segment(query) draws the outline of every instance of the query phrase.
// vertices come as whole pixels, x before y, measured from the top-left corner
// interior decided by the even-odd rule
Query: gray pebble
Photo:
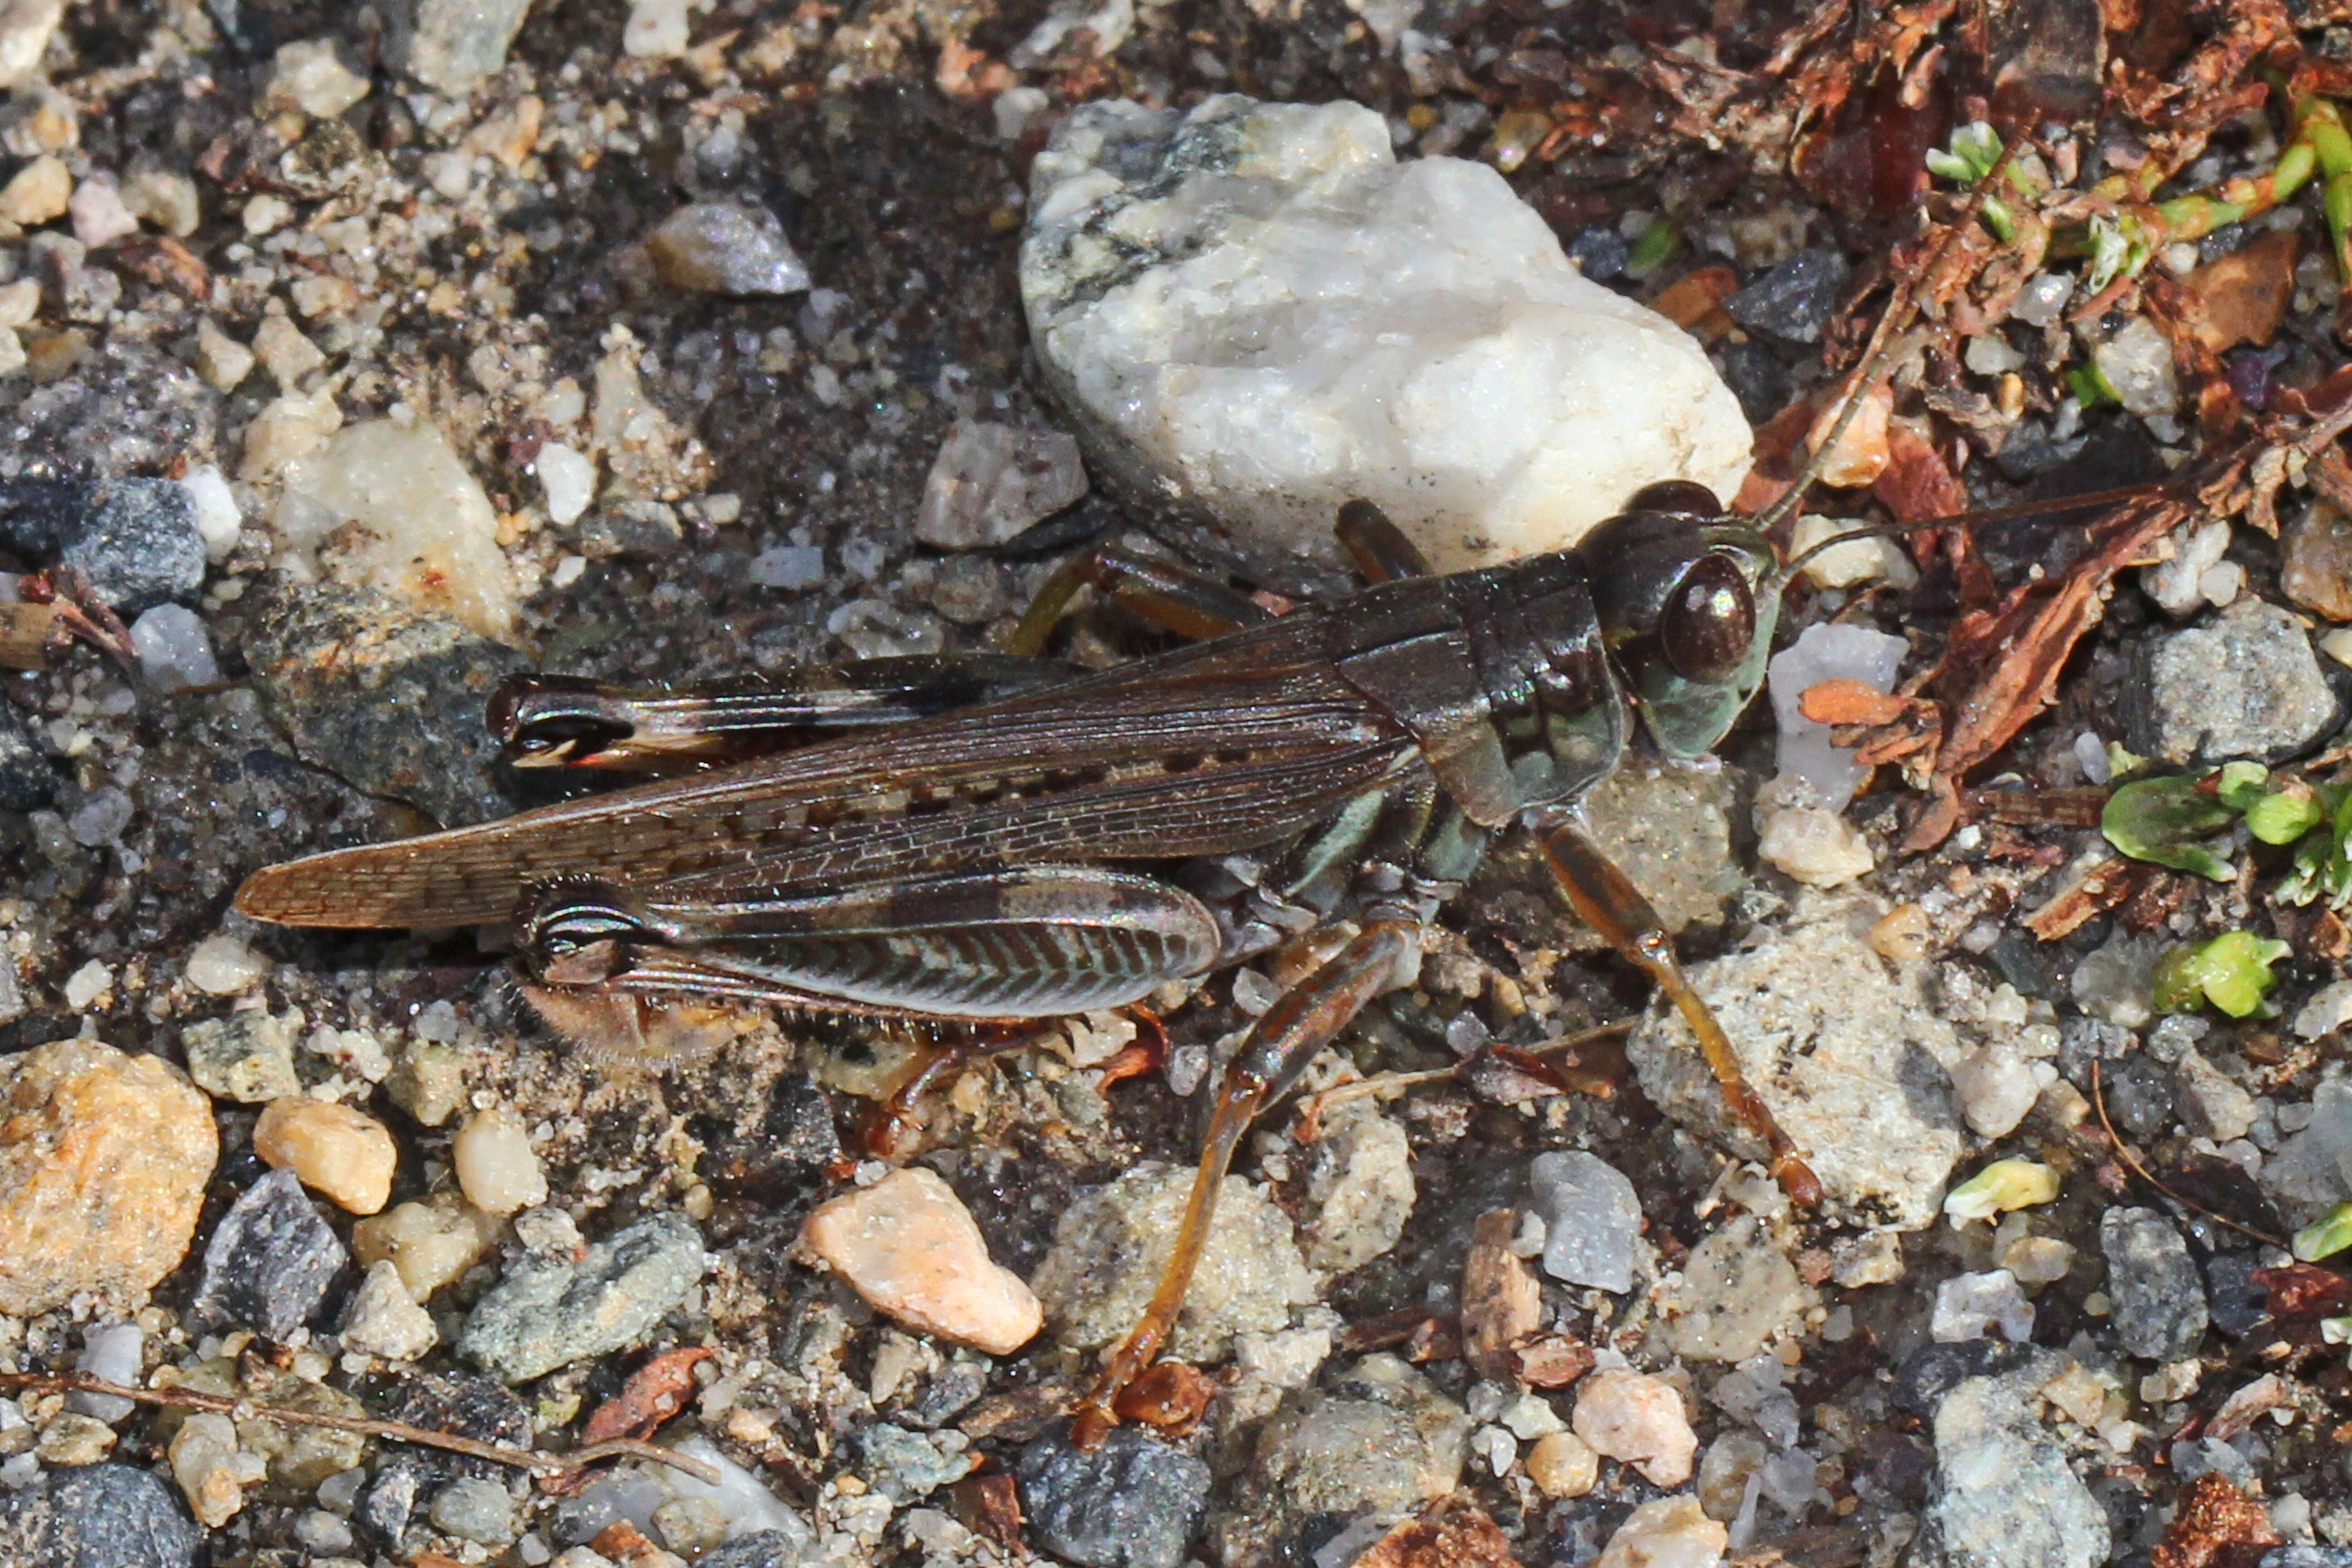
[[[307,1196],[292,1170],[277,1170],[262,1177],[243,1193],[219,1222],[205,1250],[202,1280],[191,1312],[201,1321],[218,1325],[248,1324],[270,1339],[283,1342],[318,1310],[348,1257],[343,1246]]]
[[[2130,1354],[2158,1362],[2176,1362],[2197,1353],[2210,1321],[2202,1281],[2179,1227],[2154,1208],[2109,1209],[2102,1217],[2099,1238],[2109,1269],[2108,1293],[2115,1303],[2111,1321],[2124,1349]]]
[[[1741,326],[1796,343],[1818,342],[1851,271],[1843,251],[1806,248],[1770,269],[1724,300],[1724,310]]]
[[[693,1224],[672,1213],[640,1222],[591,1247],[577,1263],[528,1258],[517,1261],[499,1286],[478,1302],[469,1316],[457,1346],[460,1354],[509,1383],[537,1377],[565,1364],[628,1346],[647,1333],[699,1280],[708,1260]]]
[[[169,1484],[151,1471],[123,1464],[105,1463],[46,1471],[36,1483],[16,1490],[0,1487],[0,1564],[26,1568],[194,1568],[204,1535]]]
[[[1079,1453],[1060,1432],[1033,1441],[1022,1453],[1016,1469],[1023,1506],[1034,1540],[1047,1550],[1082,1568],[1178,1568],[1202,1518],[1213,1477],[1203,1461],[1130,1427],[1119,1427],[1093,1453]]]
[[[1580,1150],[1540,1154],[1529,1166],[1531,1205],[1546,1225],[1542,1268],[1553,1279],[1617,1293],[1632,1289],[1635,1246],[1642,1220],[1640,1205],[1631,1180],[1596,1155]]]
[[[2055,1373],[2057,1358],[2042,1354],[2012,1373],[1965,1378],[1940,1400],[1933,1421],[1937,1475],[1927,1518],[1930,1563],[1937,1547],[1944,1568],[2090,1568],[2107,1561],[2111,1531],[2105,1510],[2070,1467],[2065,1450],[2040,1420],[2032,1391]]]
[[[2243,758],[2277,761],[2316,740],[2335,720],[2337,705],[2301,622],[2277,605],[2249,599],[2238,601],[2208,624],[2165,634],[2141,644],[2135,659],[2135,678],[2124,686],[2126,743],[2140,753],[2176,763]]]

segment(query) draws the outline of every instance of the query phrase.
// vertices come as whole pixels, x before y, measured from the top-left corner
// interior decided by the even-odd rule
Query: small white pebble
[[[263,193],[251,197],[247,203],[242,215],[243,226],[249,236],[259,237],[283,226],[294,217],[294,210],[289,203],[273,195]]]
[[[568,526],[583,515],[594,498],[597,476],[593,460],[572,447],[559,443],[548,443],[541,447],[534,465],[543,490],[550,521],[559,526]]]
[[[470,1204],[485,1213],[502,1215],[545,1203],[548,1186],[523,1119],[509,1107],[495,1106],[477,1112],[457,1133],[452,1148],[460,1188]]]
[[[218,996],[236,995],[258,982],[268,969],[268,961],[252,951],[240,938],[226,932],[216,932],[202,941],[190,952],[185,973],[189,983],[209,994]]]
[[[232,553],[241,536],[241,510],[227,480],[216,466],[205,465],[190,469],[179,481],[194,502],[194,523],[205,542],[208,559],[216,563]]]
[[[68,1006],[78,1012],[87,1010],[110,990],[114,977],[110,967],[93,958],[69,975],[65,987],[65,996]]]
[[[143,613],[130,626],[130,637],[145,681],[158,690],[166,692],[219,682],[221,675],[205,623],[194,611],[176,604],[163,604]]]

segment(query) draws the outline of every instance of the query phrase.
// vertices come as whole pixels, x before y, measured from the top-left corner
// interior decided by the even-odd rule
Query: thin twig
[[[0,1372],[0,1389],[97,1394],[164,1407],[226,1415],[237,1419],[259,1418],[289,1426],[332,1428],[390,1441],[425,1446],[546,1475],[565,1475],[608,1458],[633,1458],[670,1466],[710,1485],[718,1485],[721,1476],[709,1463],[637,1439],[614,1438],[561,1453],[521,1448],[392,1421],[289,1408],[251,1399],[209,1394],[178,1386],[146,1388],[117,1384],[85,1373]]]
[[[2288,1240],[2237,1222],[2211,1209],[2182,1196],[2150,1173],[2116,1131],[2105,1103],[2100,1062],[2095,1057],[2091,1061],[2093,1100],[2101,1123],[2118,1156],[2131,1172],[2175,1204],[2252,1238],[2282,1248],[2289,1247]]]
[[[1385,1098],[1425,1083],[1458,1079],[1467,1060],[1443,1068],[1382,1073],[1334,1087],[1300,1100],[1295,1123],[1311,1135],[1299,1140],[1310,1142],[1323,1114],[1331,1107],[1373,1094]],[[1640,1020],[1636,1016],[1601,1025],[1525,1050],[1528,1056],[1544,1058],[1606,1038],[1629,1033]]]

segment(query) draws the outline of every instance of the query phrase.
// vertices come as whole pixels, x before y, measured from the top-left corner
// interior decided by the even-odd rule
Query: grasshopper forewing
[[[1632,710],[1669,754],[1693,755],[1713,747],[1759,685],[1784,576],[1763,535],[1719,517],[1714,497],[1681,482],[1652,489],[1571,551],[1450,576],[1412,575],[1413,554],[1381,518],[1350,510],[1342,534],[1379,584],[1344,603],[1250,626],[1227,590],[1190,589],[1160,566],[1128,602],[1165,605],[1169,625],[1228,628],[1212,640],[1123,668],[829,742],[415,839],[329,853],[257,873],[237,895],[240,911],[284,924],[418,928],[514,921],[520,963],[540,985],[570,994],[713,995],[940,1019],[1021,1019],[1129,1004],[1323,921],[1352,921],[1356,934],[1258,1019],[1226,1072],[1175,1254],[1144,1321],[1111,1358],[1078,1426],[1082,1438],[1101,1436],[1117,1390],[1150,1363],[1174,1321],[1231,1152],[1251,1121],[1372,998],[1415,972],[1421,927],[1477,864],[1491,833],[1523,818],[1544,836],[1548,863],[1587,919],[1658,981],[1697,1033],[1729,1101],[1801,1202],[1821,1194],[1801,1156],[1744,1081],[1729,1044],[1680,973],[1665,933],[1641,897],[1561,813],[1619,763]],[[648,750],[675,749],[673,708],[624,697],[608,709],[555,707],[548,733],[605,756],[632,711],[649,718]],[[1165,876],[1171,865],[1251,853],[1264,873],[1218,907]],[[1115,583],[1126,567],[1098,560],[1068,580]]]

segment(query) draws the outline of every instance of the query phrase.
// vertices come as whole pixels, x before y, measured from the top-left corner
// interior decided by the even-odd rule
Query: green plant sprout
[[[2273,1016],[2277,1009],[2265,999],[2277,980],[2270,966],[2291,952],[2287,943],[2243,931],[2231,931],[2203,942],[2172,947],[2158,961],[2154,975],[2154,1005],[2159,1013],[2190,1013],[2209,1004],[2231,1017]]]

